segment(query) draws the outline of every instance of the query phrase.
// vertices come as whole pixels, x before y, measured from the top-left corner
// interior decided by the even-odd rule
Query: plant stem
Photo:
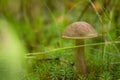
[[[75,46],[65,47],[54,49],[49,51],[41,52],[32,53],[28,53],[27,56],[35,56],[48,53],[53,52],[59,51],[63,50],[76,48],[86,46],[93,46],[107,44],[116,44],[120,43],[120,41],[110,41],[106,42],[96,43],[84,45]]]

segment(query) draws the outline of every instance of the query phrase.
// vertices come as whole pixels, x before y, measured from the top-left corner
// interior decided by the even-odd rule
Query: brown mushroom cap
[[[89,24],[86,22],[81,22],[83,21],[79,22],[75,22],[68,26],[65,30],[62,37],[64,38],[77,39],[84,39],[97,37],[97,33],[93,27]]]

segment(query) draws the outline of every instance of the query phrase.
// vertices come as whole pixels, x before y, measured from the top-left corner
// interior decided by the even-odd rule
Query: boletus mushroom
[[[65,30],[62,37],[65,38],[71,39],[75,39],[75,46],[84,45],[85,43],[85,39],[97,37],[97,33],[93,27],[89,24],[86,22],[81,21],[79,22],[75,22],[68,26]],[[81,75],[86,75],[87,73],[87,68],[85,60],[85,55],[84,57],[85,53],[84,47],[85,48],[84,46],[81,47],[79,47],[75,48],[75,68],[78,74]]]

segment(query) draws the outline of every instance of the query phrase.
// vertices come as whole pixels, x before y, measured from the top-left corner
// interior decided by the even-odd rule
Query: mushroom
[[[65,30],[62,37],[64,38],[71,39],[75,39],[75,46],[84,45],[85,43],[85,39],[97,37],[97,33],[93,27],[89,24],[86,22],[81,21],[79,22],[75,22],[68,26]],[[75,68],[78,74],[81,75],[86,75],[87,73],[87,68],[85,60],[85,55],[84,57],[85,53],[84,47],[85,48],[84,46],[80,47],[75,48],[75,56],[74,54],[75,60]]]

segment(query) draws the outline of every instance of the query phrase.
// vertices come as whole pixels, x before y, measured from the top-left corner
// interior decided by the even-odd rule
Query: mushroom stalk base
[[[84,47],[85,46],[81,47],[75,48],[75,66],[76,70],[79,75],[86,75],[87,73],[87,67],[85,62],[85,58],[84,53],[85,55]],[[77,39],[75,44],[76,46],[80,45],[84,45],[84,40],[82,39],[83,40],[79,39],[81,40],[78,39],[78,41]]]

